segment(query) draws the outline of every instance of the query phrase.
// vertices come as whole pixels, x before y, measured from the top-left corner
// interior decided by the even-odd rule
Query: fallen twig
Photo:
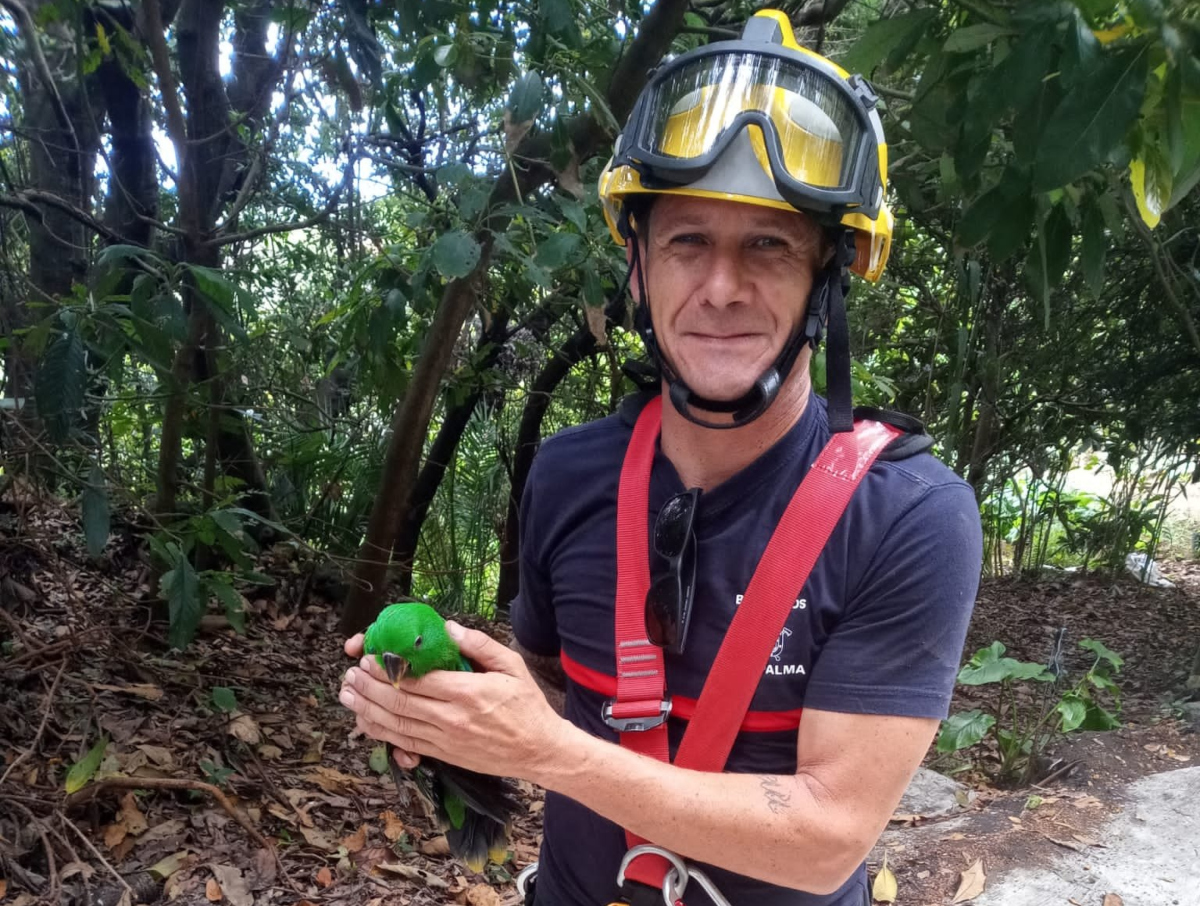
[[[57,672],[49,690],[44,708],[41,722],[30,747],[15,759],[0,778],[0,787],[4,784],[7,779],[19,765],[34,753],[37,749],[51,713],[55,691],[66,665],[65,660]]]
[[[59,902],[60,886],[54,851],[46,835],[43,825],[28,808],[11,797],[3,796],[5,800],[24,813],[31,827],[35,829],[41,839],[47,862],[47,869],[49,873],[49,882],[50,889],[47,901],[51,903]]]
[[[97,859],[101,862],[128,893],[130,898],[130,903],[134,902],[134,891],[125,880],[105,858],[83,832],[68,819],[62,811],[56,813],[61,821],[74,832]]]

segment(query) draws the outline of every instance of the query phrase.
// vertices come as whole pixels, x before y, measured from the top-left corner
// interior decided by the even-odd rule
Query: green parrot
[[[509,820],[519,806],[512,784],[505,779],[470,771],[425,756],[411,774],[420,793],[433,807],[439,825],[446,835],[450,851],[474,871],[481,872],[489,859],[501,865],[507,857]],[[429,605],[413,600],[388,605],[365,632],[364,653],[374,656],[395,686],[406,676],[419,677],[432,670],[473,671],[446,629],[444,619]],[[386,744],[389,766],[399,789],[403,792],[403,782],[409,773],[398,766],[393,758],[394,746]]]

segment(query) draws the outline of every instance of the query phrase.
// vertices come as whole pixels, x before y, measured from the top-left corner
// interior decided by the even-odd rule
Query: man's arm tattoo
[[[790,809],[791,794],[784,789],[778,776],[772,775],[766,775],[762,779],[760,784],[765,793],[768,806],[773,814],[778,814],[782,811]]]

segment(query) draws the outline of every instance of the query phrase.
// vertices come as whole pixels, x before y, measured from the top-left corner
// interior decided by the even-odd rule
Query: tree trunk
[[[437,388],[467,314],[475,303],[475,295],[491,262],[492,235],[504,229],[510,215],[494,216],[486,229],[476,236],[484,249],[472,274],[447,286],[407,391],[392,420],[392,434],[385,462],[385,479],[372,511],[367,534],[359,553],[359,564],[341,624],[343,632],[352,633],[364,628],[382,608],[389,557],[402,523],[416,479]],[[645,82],[649,69],[659,61],[682,23],[689,0],[657,0],[640,24],[638,34],[614,72],[606,93],[612,114],[623,121]],[[493,210],[502,203],[518,200],[556,176],[547,166],[532,162],[549,158],[550,148],[544,136],[527,138],[513,158],[529,162],[526,170],[517,173],[514,181],[508,173],[494,184],[489,202]],[[571,127],[572,145],[579,160],[587,159],[612,138],[594,117],[583,117]]]
[[[99,138],[95,125],[100,115],[91,109],[87,83],[77,75],[76,38],[71,20],[63,19],[45,27],[45,42],[42,29],[31,29],[33,19],[50,0],[34,0],[25,4],[31,19],[20,21],[23,50],[18,61],[18,80],[24,115],[21,126],[27,143],[31,189],[57,197],[82,215],[90,211]],[[8,338],[34,323],[25,301],[55,302],[70,294],[74,285],[86,285],[90,254],[90,235],[80,218],[57,206],[41,205],[37,213],[26,213],[29,252],[28,289],[8,298],[0,315],[0,327]],[[25,426],[32,430],[34,358],[19,341],[9,344],[3,365],[6,377],[5,396],[26,401],[21,410]]]

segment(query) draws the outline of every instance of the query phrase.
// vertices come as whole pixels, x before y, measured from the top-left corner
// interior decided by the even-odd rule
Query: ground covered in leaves
[[[530,810],[515,826],[509,864],[476,876],[447,857],[445,844],[414,796],[402,803],[370,742],[351,737],[352,722],[335,699],[345,660],[334,605],[315,592],[316,563],[285,543],[265,557],[261,569],[277,579],[274,587],[246,588],[247,634],[238,636],[222,617],[207,617],[194,644],[182,655],[168,647],[145,556],[133,532],[117,532],[100,560],[89,560],[77,531],[78,513],[57,503],[0,499],[0,904],[42,902],[90,904],[179,903],[463,904],[486,906],[517,903],[512,876],[536,857],[541,803],[537,791],[525,788]],[[1104,806],[1105,784],[1182,764],[1195,752],[1166,707],[1186,678],[1190,652],[1200,638],[1200,569],[1183,562],[1165,570],[1181,587],[1163,590],[1061,575],[1043,581],[985,582],[967,653],[999,638],[1016,657],[1042,661],[1057,627],[1067,627],[1069,639],[1096,638],[1125,656],[1126,728],[1066,754],[1077,766],[1041,790],[1042,799],[1071,803],[1087,796]],[[903,848],[892,850],[892,865],[922,897],[904,902],[949,903],[971,847],[906,860]],[[1027,802],[1029,791],[993,790],[982,774],[963,775],[979,792],[972,808],[994,803],[998,819],[1011,826],[1013,801]],[[921,823],[921,816],[901,816],[896,825]]]

